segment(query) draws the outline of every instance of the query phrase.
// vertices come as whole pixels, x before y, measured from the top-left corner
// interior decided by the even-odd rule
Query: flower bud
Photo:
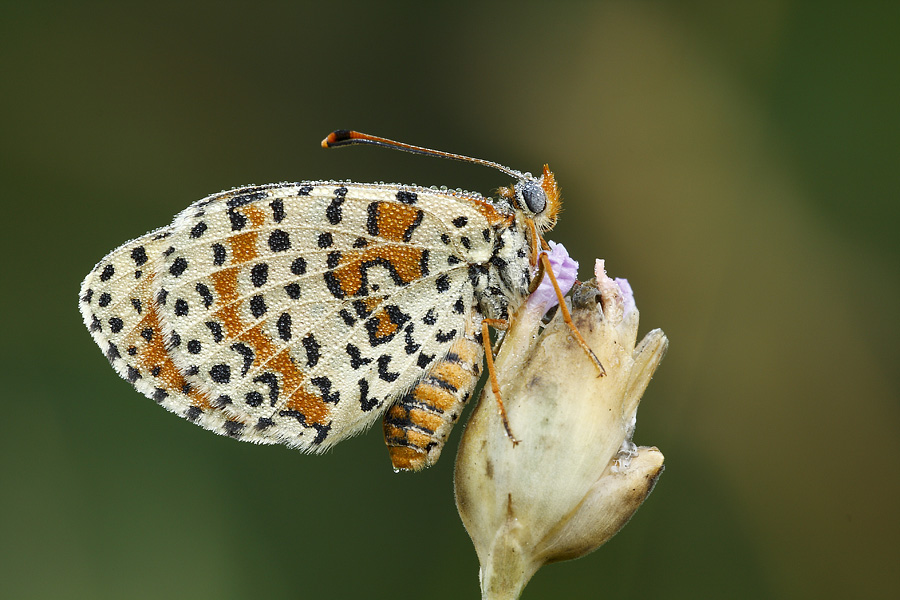
[[[457,508],[478,553],[483,598],[517,598],[532,575],[544,564],[583,556],[606,542],[627,522],[652,489],[663,468],[663,455],[655,448],[637,447],[631,442],[639,401],[668,346],[662,330],[653,330],[637,345],[638,314],[628,282],[607,278],[602,261],[597,261],[594,281],[574,286],[571,298],[573,322],[605,369],[605,376],[575,339],[559,311],[542,331],[542,318],[549,302],[540,299],[527,302],[512,321],[495,362],[502,398],[516,443],[507,436],[491,387],[486,386],[462,439],[456,463],[455,484]]]

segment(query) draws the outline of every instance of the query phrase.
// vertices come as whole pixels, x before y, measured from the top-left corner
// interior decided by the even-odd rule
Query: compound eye
[[[520,189],[522,197],[527,208],[534,214],[542,213],[546,209],[547,200],[543,190],[536,181],[530,181],[523,184]]]

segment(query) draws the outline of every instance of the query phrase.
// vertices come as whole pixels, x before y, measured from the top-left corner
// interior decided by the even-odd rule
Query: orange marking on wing
[[[377,224],[379,237],[383,237],[396,242],[407,242],[406,236],[409,229],[416,221],[420,221],[422,217],[421,211],[415,208],[402,204],[386,202],[382,202],[378,204]]]
[[[329,410],[320,396],[309,392],[301,385],[304,377],[302,372],[296,367],[290,357],[289,351],[285,349],[278,354],[269,364],[281,374],[285,383],[284,388],[292,390],[285,404],[285,408],[303,413],[307,425],[317,424],[324,425]]]
[[[239,312],[240,305],[236,302],[237,296],[237,267],[232,267],[213,272],[211,278],[219,301],[215,304],[221,307],[213,314],[216,318],[222,321],[225,326],[228,337],[233,339],[239,335],[244,328]]]
[[[240,317],[237,289],[237,268],[227,268],[212,274],[213,283],[217,294],[221,301],[222,307],[214,315],[224,323],[228,338],[241,340],[250,345],[255,353],[254,364],[258,365],[264,362],[282,376],[282,389],[291,390],[285,405],[287,409],[295,410],[304,414],[307,425],[324,424],[329,411],[321,397],[307,391],[303,386],[305,376],[296,366],[291,359],[288,347],[278,351],[270,338],[263,332],[261,323],[245,331],[246,326]]]
[[[256,231],[249,231],[243,233],[237,234],[228,239],[232,249],[232,264],[240,264],[253,260],[258,257],[257,242],[258,235]]]
[[[252,226],[258,229],[265,223],[266,217],[265,212],[255,204],[250,204],[238,208],[237,210],[249,218]]]
[[[384,310],[380,310],[371,317],[377,320],[378,325],[375,334],[376,338],[383,338],[395,334],[399,328],[399,326],[391,320],[389,315]]]
[[[143,371],[148,372],[156,368],[160,368],[156,378],[163,382],[168,390],[182,393],[187,383],[183,375],[173,362],[164,344],[164,338],[160,324],[157,306],[155,302],[145,302],[146,312],[139,324],[127,339],[128,343],[140,349],[136,357]],[[190,400],[192,405],[206,410],[212,407],[208,399],[191,385],[186,394]],[[153,332],[149,342],[139,334],[148,327]]]
[[[363,270],[367,265],[390,264],[404,285],[422,277],[421,265],[422,251],[414,247],[396,245],[372,246],[364,250],[351,252],[344,254],[338,267],[334,270],[334,274],[338,281],[344,293],[349,296],[354,296],[361,292],[363,277]]]
[[[373,311],[382,303],[384,299],[383,297],[370,296],[363,299],[362,302],[368,312]]]
[[[503,226],[510,226],[514,220],[514,215],[508,215],[498,212],[492,204],[482,199],[467,197],[473,207],[481,213],[492,227]],[[508,189],[512,191],[512,188],[501,188],[497,191],[500,195],[504,195],[503,191]],[[512,193],[514,199],[514,190]]]
[[[257,246],[258,236],[258,231],[252,230],[237,234],[228,239],[232,249],[232,264],[241,264],[256,259],[259,254]],[[258,229],[265,223],[266,216],[264,211],[255,205],[247,205],[235,209],[248,217],[253,228]]]

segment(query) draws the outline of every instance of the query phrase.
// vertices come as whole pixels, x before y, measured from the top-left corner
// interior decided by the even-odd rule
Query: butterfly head
[[[528,173],[523,174],[519,180],[512,186],[500,188],[497,193],[506,199],[517,209],[534,222],[540,232],[546,232],[555,226],[561,207],[561,199],[559,189],[553,174],[546,164],[540,177],[535,177]]]

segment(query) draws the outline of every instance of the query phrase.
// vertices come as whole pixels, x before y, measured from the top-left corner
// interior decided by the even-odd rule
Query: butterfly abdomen
[[[430,466],[436,462],[453,426],[458,419],[465,404],[469,400],[481,374],[481,363],[484,351],[476,325],[480,326],[481,314],[475,313],[472,325],[464,336],[458,339],[444,358],[435,363],[427,375],[386,412],[383,421],[385,439],[393,466],[396,470],[419,470]]]

